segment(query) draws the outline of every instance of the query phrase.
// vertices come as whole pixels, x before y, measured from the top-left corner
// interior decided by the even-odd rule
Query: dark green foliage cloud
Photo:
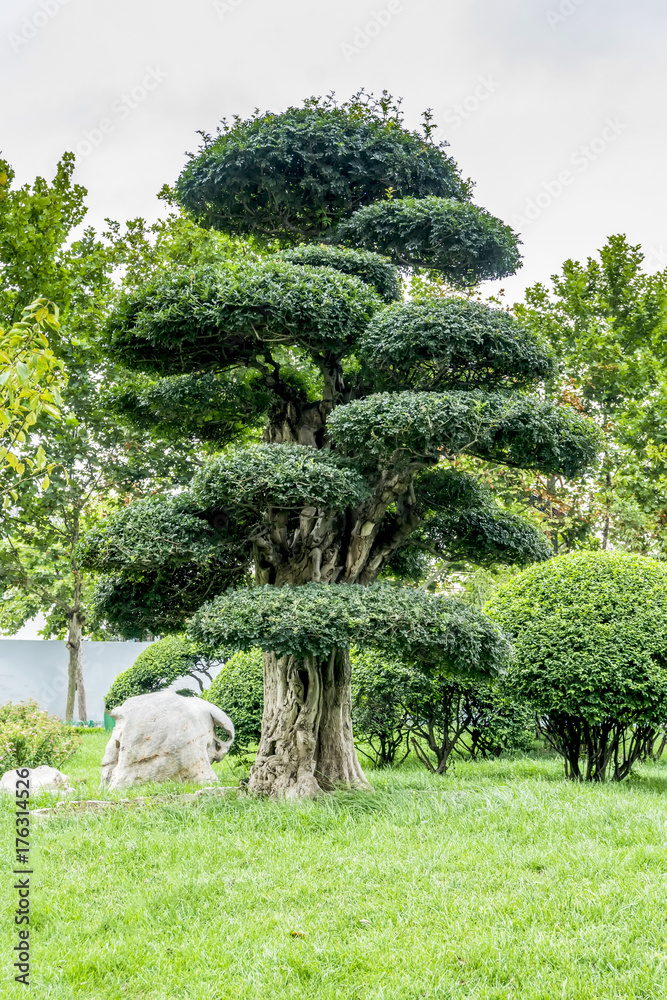
[[[116,357],[130,366],[167,373],[200,372],[205,369],[221,370],[246,364],[263,353],[263,346],[298,345],[320,352],[332,351],[346,354],[351,350],[381,301],[374,291],[361,280],[330,269],[299,266],[273,259],[265,263],[176,271],[123,297],[108,323],[107,332],[110,348]]]
[[[547,560],[553,555],[553,549],[541,531],[524,518],[501,510],[488,487],[472,476],[441,465],[421,475],[415,485],[416,498],[424,513],[424,522],[413,539],[451,561],[470,561],[478,565],[491,565],[498,562],[521,565]]]
[[[462,181],[454,161],[441,148],[419,134],[402,128],[395,116],[386,118],[380,110],[354,100],[346,106],[336,107],[329,102],[307,101],[303,108],[291,108],[280,114],[256,115],[244,121],[238,120],[213,141],[208,142],[182,173],[176,186],[180,202],[202,224],[231,234],[248,235],[289,244],[315,239],[359,207],[385,197],[390,188],[398,197],[434,195],[458,198],[468,198],[469,186]]]
[[[198,514],[198,509],[187,496],[168,497],[157,496],[132,503],[89,532],[79,548],[79,559],[88,567],[108,572],[120,569],[137,572],[190,564],[205,566],[228,551],[233,552],[227,532],[208,525]]]
[[[411,268],[426,268],[441,272],[451,284],[464,287],[472,286],[483,280],[502,278],[514,273],[521,265],[517,236],[508,226],[485,210],[469,203],[447,198],[425,197],[380,201],[362,208],[338,226],[331,236],[332,241],[370,250],[388,257],[399,266]]]
[[[230,587],[240,584],[249,574],[251,555],[242,548],[235,552],[231,551],[205,565],[195,562],[174,566],[168,565],[157,570],[139,570],[130,566],[125,574],[117,573],[101,577],[93,595],[91,619],[96,625],[112,625],[112,631],[119,633],[126,639],[143,639],[158,634],[181,631],[189,617],[205,602]]]
[[[376,313],[360,340],[359,353],[376,389],[442,390],[449,388],[522,388],[553,374],[554,364],[545,347],[534,334],[526,330],[509,313],[478,302],[454,298],[401,303]]]
[[[506,642],[487,617],[474,609],[454,600],[433,596],[415,589],[376,584],[365,587],[309,583],[303,586],[257,587],[232,591],[216,598],[198,611],[191,621],[187,634],[203,647],[212,650],[249,649],[254,646],[280,654],[328,656],[332,650],[354,644],[362,648],[372,648],[435,665],[440,669],[470,676],[489,675],[502,667],[506,653]]]
[[[570,408],[558,407],[534,397],[472,392],[428,393],[398,392],[377,394],[337,409],[329,419],[329,431],[343,453],[359,455],[384,465],[407,466],[414,462],[436,462],[440,453],[453,454],[466,450],[475,455],[510,464],[573,476],[583,471],[595,456],[600,436],[591,424]]]
[[[190,494],[195,503],[203,510],[215,511],[254,512],[265,510],[267,507],[298,510],[311,505],[327,509],[341,510],[355,505],[368,496],[369,489],[363,477],[352,468],[348,468],[332,453],[300,445],[285,444],[281,445],[258,445],[227,453],[209,463],[193,479]]]
[[[280,253],[280,258],[292,264],[320,267],[327,267],[358,278],[374,288],[385,302],[399,301],[401,297],[401,287],[397,270],[386,258],[368,251],[348,249],[320,244],[306,244]]]
[[[562,556],[524,571],[517,579],[499,589],[485,609],[513,638],[514,656],[508,679],[512,691],[544,713],[563,713],[597,725],[609,720],[663,723],[667,714],[667,566],[647,557],[615,552],[582,552]]]
[[[245,436],[252,429],[257,429],[263,424],[272,400],[257,371],[232,371],[224,373],[209,372],[172,376],[149,381],[147,375],[132,383],[113,387],[107,397],[109,407],[127,418],[139,427],[153,431],[158,437],[182,441],[189,437],[225,445]]]

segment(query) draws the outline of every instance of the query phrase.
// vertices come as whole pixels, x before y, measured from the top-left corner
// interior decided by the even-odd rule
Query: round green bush
[[[247,754],[259,741],[261,734],[261,727],[263,708],[263,655],[260,649],[254,648],[246,652],[238,652],[228,660],[217,675],[206,693],[206,698],[226,712],[234,724],[235,730],[235,739],[229,752],[238,755]]]
[[[56,717],[41,709],[33,700],[17,704],[9,703],[0,706],[0,774],[16,768],[46,765],[58,768],[82,745],[83,740],[79,733]]]
[[[201,658],[195,643],[177,636],[169,636],[156,642],[141,652],[131,667],[117,676],[105,698],[106,711],[110,711],[131,697],[163,690],[177,679],[184,676],[194,676],[193,671]]]
[[[603,781],[611,764],[615,780],[624,777],[641,753],[649,731],[667,718],[667,566],[644,556],[615,552],[581,552],[562,556],[532,567],[498,590],[486,607],[486,611],[514,641],[514,654],[506,681],[515,696],[533,705],[553,745],[565,757],[568,776]]]

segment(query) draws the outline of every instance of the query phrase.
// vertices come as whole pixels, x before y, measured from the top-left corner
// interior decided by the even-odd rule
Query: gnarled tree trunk
[[[322,792],[342,788],[371,790],[358,761],[353,742],[351,715],[351,673],[348,650],[336,649],[326,658],[285,656],[279,657],[270,652],[264,654],[264,706],[261,743],[250,775],[249,790],[279,798],[314,797]]]

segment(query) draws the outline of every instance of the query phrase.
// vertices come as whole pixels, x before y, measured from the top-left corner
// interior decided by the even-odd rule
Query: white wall
[[[17,702],[33,699],[44,709],[64,719],[67,688],[68,651],[64,642],[57,640],[33,640],[5,639],[0,644],[0,704],[10,701]],[[116,676],[130,666],[150,642],[105,642],[83,641],[83,667],[88,719],[101,723],[104,712],[104,697]]]

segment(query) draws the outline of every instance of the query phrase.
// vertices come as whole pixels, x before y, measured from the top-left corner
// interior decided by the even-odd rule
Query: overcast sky
[[[281,0],[3,0],[0,16],[2,123],[0,147],[22,182],[52,173],[63,150],[77,151],[77,180],[89,188],[89,221],[98,227],[106,215],[121,220],[138,215],[153,218],[161,211],[155,195],[164,182],[173,183],[198,140],[196,129],[213,132],[220,118],[250,113],[255,107],[279,111],[309,95],[334,91],[343,98],[360,88],[403,96],[407,124],[417,126],[423,109],[430,106],[464,174],[476,181],[475,200],[521,231],[525,261],[522,271],[504,283],[510,301],[520,297],[526,284],[548,278],[567,257],[582,259],[596,251],[608,235],[622,231],[645,248],[651,269],[667,266],[667,235],[664,187],[667,4],[658,0]]]
[[[621,232],[644,247],[651,270],[667,266],[667,223],[664,194],[667,3],[655,0],[315,0],[1,0],[0,17],[2,120],[0,147],[23,183],[41,174],[51,177],[63,151],[77,151],[77,180],[89,189],[89,222],[99,227],[105,218],[157,217],[161,208],[155,196],[163,183],[175,181],[189,151],[198,145],[197,129],[213,132],[220,118],[248,114],[256,107],[278,111],[309,96],[334,90],[342,99],[362,87],[403,96],[407,124],[417,126],[422,111],[430,106],[465,176],[476,180],[476,200],[522,233],[525,267],[503,283],[509,302],[521,297],[526,284],[547,279],[567,257],[582,259],[596,251],[610,234]],[[32,624],[22,635],[34,636]]]

